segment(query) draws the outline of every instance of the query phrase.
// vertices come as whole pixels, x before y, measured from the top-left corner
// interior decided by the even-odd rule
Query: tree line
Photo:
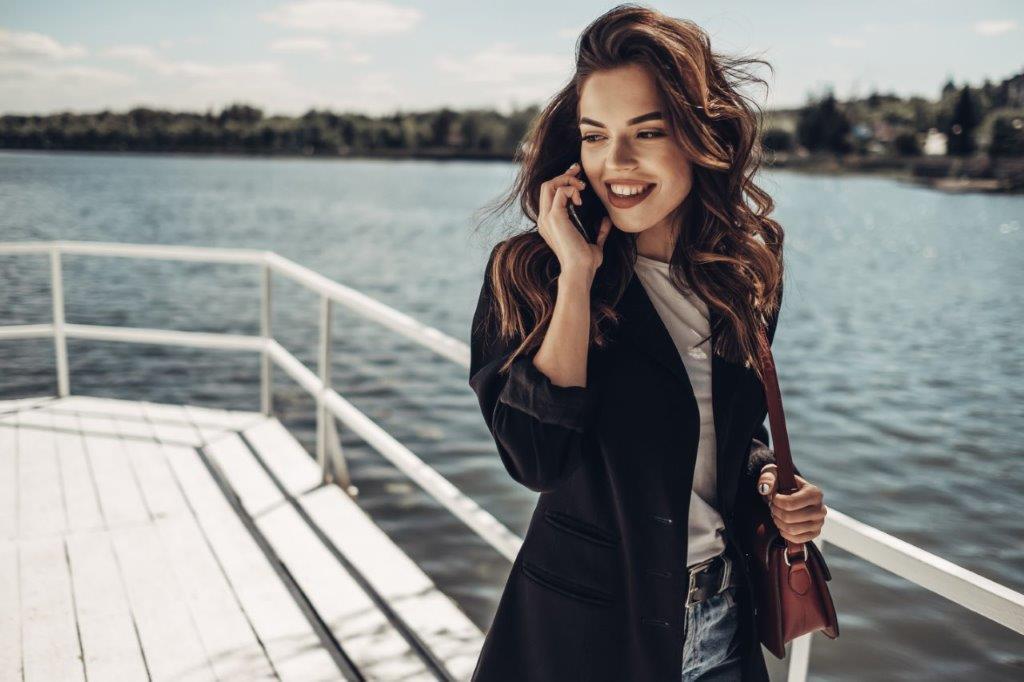
[[[311,110],[300,116],[266,116],[260,108],[238,102],[217,112],[189,113],[138,107],[126,112],[60,113],[45,115],[5,115],[0,118],[0,149],[226,153],[323,156],[441,156],[471,158],[512,158],[540,107],[517,108],[508,114],[482,109],[458,111],[449,109],[378,116]],[[1024,72],[997,85],[987,81],[980,87],[945,85],[937,100],[874,93],[864,98],[839,102],[830,90],[796,109],[764,112],[761,131],[763,145],[775,152],[871,153],[898,156],[920,155],[930,130],[944,133],[948,155],[970,155],[980,151],[993,156],[1024,156]]]

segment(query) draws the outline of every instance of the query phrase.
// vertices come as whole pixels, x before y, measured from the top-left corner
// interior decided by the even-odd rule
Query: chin
[[[617,219],[612,213],[612,221],[616,228],[624,232],[634,234],[642,232],[652,226],[651,224],[646,222],[640,222],[634,218],[629,218],[621,220]]]

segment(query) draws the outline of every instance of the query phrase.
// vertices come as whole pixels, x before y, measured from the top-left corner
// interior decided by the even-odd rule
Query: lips
[[[648,184],[643,191],[637,194],[627,197],[617,196],[606,183],[607,191],[610,203],[617,208],[626,209],[637,205],[646,199],[652,192],[656,183]]]

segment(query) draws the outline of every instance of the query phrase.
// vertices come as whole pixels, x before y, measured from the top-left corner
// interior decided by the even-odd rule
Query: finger
[[[802,544],[812,541],[820,535],[820,531],[814,532],[801,533],[796,535],[786,532],[780,530],[780,534],[785,539],[795,543]]]
[[[788,523],[775,520],[775,524],[779,529],[792,535],[798,535],[802,533],[815,532],[819,532],[822,526],[821,521],[808,521],[797,523]]]
[[[585,183],[574,175],[579,169],[578,164],[574,167],[570,167],[568,171],[541,184],[540,193],[539,209],[541,217],[545,215],[551,210],[554,194],[558,187],[566,185],[575,185],[581,188],[585,187]]]
[[[551,209],[554,210],[564,208],[571,193],[575,191],[574,189],[566,185],[556,188],[553,196]]]
[[[821,520],[826,516],[823,507],[809,507],[798,510],[783,510],[773,505],[771,511],[773,517],[788,523],[801,522],[812,520]]]
[[[774,468],[764,468],[757,481],[757,491],[764,497],[766,501],[770,500],[775,489],[776,481],[776,474]]]
[[[784,509],[800,509],[810,505],[819,505],[823,499],[822,491],[812,484],[806,484],[803,488],[791,493],[777,493],[774,498],[774,503]]]

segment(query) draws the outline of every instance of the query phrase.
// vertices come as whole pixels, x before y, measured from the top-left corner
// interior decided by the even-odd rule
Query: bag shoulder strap
[[[775,366],[769,342],[764,327],[758,326],[758,350],[760,364],[764,378],[764,391],[768,410],[773,450],[777,467],[777,490],[784,494],[790,494],[798,489],[794,475],[793,465],[780,392]]]

